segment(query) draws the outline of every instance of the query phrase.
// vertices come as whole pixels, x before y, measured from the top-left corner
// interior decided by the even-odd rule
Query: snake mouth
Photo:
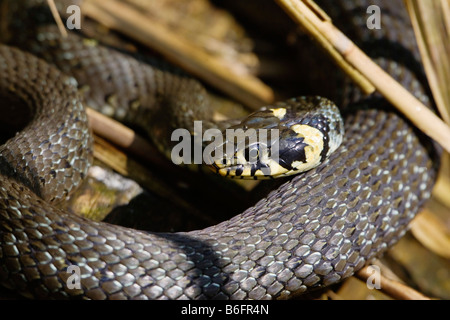
[[[267,179],[276,177],[279,171],[278,163],[279,159],[278,150],[279,138],[278,131],[274,134],[270,133],[271,138],[267,139],[268,134],[265,129],[257,130],[250,129],[250,133],[242,131],[242,135],[235,139],[228,136],[223,143],[219,143],[214,146],[214,156],[208,155],[206,163],[213,171],[222,176],[226,177],[244,179]]]
[[[225,155],[219,159],[215,159],[209,166],[214,172],[222,176],[234,179],[245,179],[249,180],[266,179],[272,179],[291,175],[306,171],[315,167],[320,163],[320,150],[307,151],[310,162],[306,161],[304,148],[308,145],[302,143],[303,138],[296,138],[293,149],[289,143],[290,150],[283,146],[282,152],[279,152],[279,141],[270,146],[260,143],[249,145],[243,148],[238,148],[229,156]],[[283,145],[287,143],[283,141]],[[314,154],[311,157],[310,153]]]
[[[214,172],[222,176],[231,178],[244,179],[268,179],[275,178],[274,172],[276,161],[270,159],[263,161],[259,158],[254,161],[244,161],[244,163],[235,163],[240,160],[237,160],[235,156],[232,158],[236,161],[232,164],[230,158],[224,158],[221,160],[217,160],[209,166]]]
[[[297,160],[292,160],[291,153],[285,154],[276,159],[268,158],[262,160],[259,158],[254,161],[244,161],[244,163],[233,163],[227,158],[213,162],[209,167],[216,173],[222,176],[234,179],[254,180],[273,179],[297,174],[303,172],[305,172],[318,166],[321,162],[318,156],[314,157],[314,161],[306,162],[299,160],[304,152],[300,151],[294,159]],[[320,152],[317,151],[314,153],[319,156]],[[236,161],[236,156],[232,158]]]
[[[214,145],[215,158],[209,158],[207,164],[217,173],[225,177],[241,179],[270,179],[292,175],[308,171],[316,167],[325,160],[328,155],[336,150],[342,141],[343,131],[336,128],[342,123],[336,107],[324,98],[316,97],[309,99],[301,97],[290,101],[291,105],[284,107],[264,109],[251,114],[238,125],[232,127],[239,134],[224,134],[224,139]],[[327,112],[331,115],[325,116],[316,110]]]

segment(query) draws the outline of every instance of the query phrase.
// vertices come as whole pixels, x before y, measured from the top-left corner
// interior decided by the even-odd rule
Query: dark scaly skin
[[[362,104],[371,107],[350,113],[345,119],[346,132],[343,144],[324,164],[303,175],[296,176],[250,208],[230,220],[200,231],[172,234],[152,234],[87,220],[60,210],[37,195],[50,199],[55,196],[38,183],[43,180],[13,170],[23,167],[18,160],[30,149],[11,140],[1,147],[2,172],[0,179],[0,278],[2,285],[29,297],[48,298],[80,297],[98,299],[131,298],[170,299],[200,299],[205,298],[228,299],[263,299],[284,298],[338,282],[350,276],[373,258],[382,254],[406,232],[408,224],[429,197],[436,173],[429,153],[409,124],[395,113],[371,108],[385,104],[381,99],[368,99]],[[45,102],[44,93],[51,93],[50,106],[56,106],[56,101],[74,101],[75,91],[69,84],[61,92],[58,87],[70,81],[57,71],[27,54],[13,51],[8,47],[0,47],[0,80],[2,93],[12,87],[22,88],[11,93]],[[59,131],[55,116],[45,126],[49,131],[57,133],[50,143],[34,143],[54,150],[53,157],[67,153],[59,144],[66,131]],[[69,275],[65,270],[71,263],[81,268],[81,290],[69,289],[65,283]],[[45,179],[45,186],[53,186],[52,174],[37,160],[34,171]],[[80,111],[76,127],[79,132],[84,132],[85,115],[78,109],[63,115],[55,110],[55,115],[69,117]],[[187,84],[167,83],[162,78],[159,87],[165,93],[175,86],[182,89]],[[89,157],[90,148],[86,144],[73,154],[84,159],[83,149]],[[49,139],[26,129],[20,135],[37,137],[44,141]],[[407,68],[390,65],[405,75]],[[403,77],[405,85],[413,83],[410,77]],[[51,75],[45,84],[41,80],[45,74]],[[85,174],[86,165],[75,176]],[[402,19],[398,25],[409,29]],[[49,155],[42,147],[37,153]],[[175,77],[167,77],[173,81],[185,81]],[[79,137],[83,144],[91,140]],[[23,61],[12,68],[13,61]],[[35,74],[28,81],[25,74]],[[395,40],[412,40],[404,37]]]

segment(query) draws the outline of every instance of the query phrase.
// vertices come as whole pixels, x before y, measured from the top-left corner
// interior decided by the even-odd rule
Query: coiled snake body
[[[381,254],[404,234],[410,221],[429,197],[435,176],[432,158],[411,126],[397,114],[374,107],[385,103],[381,98],[368,98],[360,104],[364,107],[346,116],[344,140],[339,150],[317,168],[293,178],[253,206],[230,220],[200,231],[172,234],[148,233],[88,220],[59,209],[51,203],[64,198],[85,175],[92,156],[86,118],[74,81],[55,68],[27,53],[5,46],[0,46],[0,93],[8,101],[20,100],[28,105],[35,116],[26,128],[0,147],[0,283],[28,297],[47,298],[79,297],[97,299],[261,299],[284,298],[315,288],[330,285],[350,276],[373,258]],[[75,76],[80,83],[98,83],[106,92],[88,94],[87,100],[90,105],[101,105],[109,90],[129,90],[128,95],[117,94],[129,101],[139,101],[143,105],[152,105],[162,100],[177,112],[183,105],[179,99],[195,104],[204,98],[201,94],[191,95],[194,87],[200,93],[204,90],[195,82],[140,65],[123,55],[99,46],[92,47],[81,41],[62,40],[42,31],[39,38],[42,46],[66,50],[66,55],[53,56],[39,47],[30,46],[32,51],[57,64],[65,72]],[[115,111],[116,117],[137,123],[151,115],[159,116],[161,111],[133,108]],[[405,85],[421,89],[408,67],[382,58],[381,63],[397,73]],[[69,265],[79,266],[81,273],[81,289],[67,287],[67,281],[71,274],[66,271]],[[380,37],[399,44],[411,34],[402,34],[402,40],[391,30]],[[405,15],[396,9],[388,17],[405,26]],[[360,1],[345,1],[348,10],[361,5]],[[176,125],[182,127],[193,119],[183,119]],[[366,34],[365,25],[357,29]],[[96,73],[101,77],[90,81]],[[207,115],[203,110],[198,117]]]

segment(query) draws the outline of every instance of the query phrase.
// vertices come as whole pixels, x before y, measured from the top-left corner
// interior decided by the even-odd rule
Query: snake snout
[[[336,105],[327,99],[315,96],[317,97],[297,97],[271,107],[265,107],[251,114],[240,123],[227,129],[222,141],[216,142],[214,159],[210,162],[214,171],[223,176],[242,179],[265,179],[282,177],[307,171],[319,165],[328,156],[338,148],[343,138],[343,121]]]

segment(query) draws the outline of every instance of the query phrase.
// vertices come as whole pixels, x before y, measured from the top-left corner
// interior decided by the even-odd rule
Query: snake
[[[228,220],[201,230],[173,233],[152,233],[89,220],[57,207],[85,177],[92,160],[92,142],[84,105],[97,105],[99,109],[123,121],[152,127],[148,133],[161,143],[170,123],[177,127],[191,127],[193,118],[208,119],[207,107],[191,113],[192,105],[205,106],[205,90],[196,80],[143,63],[120,52],[74,35],[63,39],[50,25],[28,31],[36,32],[35,41],[0,46],[0,91],[3,117],[17,113],[12,104],[17,103],[31,114],[22,130],[0,147],[0,284],[27,298],[56,299],[287,299],[341,282],[384,253],[404,235],[410,222],[430,196],[437,172],[437,157],[431,142],[423,136],[380,95],[363,96],[354,86],[343,83],[347,104],[355,107],[343,112],[345,132],[339,148],[311,170],[289,178],[250,208]],[[369,43],[366,49],[375,46],[375,60],[422,101],[431,101],[427,90],[416,74],[415,65],[420,63],[408,18],[400,1],[382,2],[384,27],[374,32],[367,29],[364,19],[355,17],[369,6],[366,1],[333,1],[340,18],[347,17],[353,24],[345,23],[350,34]],[[70,266],[79,268],[78,286],[68,284],[74,279]],[[272,105],[267,110],[284,108],[293,101]],[[114,103],[105,103],[113,92],[117,93]],[[164,104],[164,108],[144,108]],[[14,41],[23,36],[18,33]]]

